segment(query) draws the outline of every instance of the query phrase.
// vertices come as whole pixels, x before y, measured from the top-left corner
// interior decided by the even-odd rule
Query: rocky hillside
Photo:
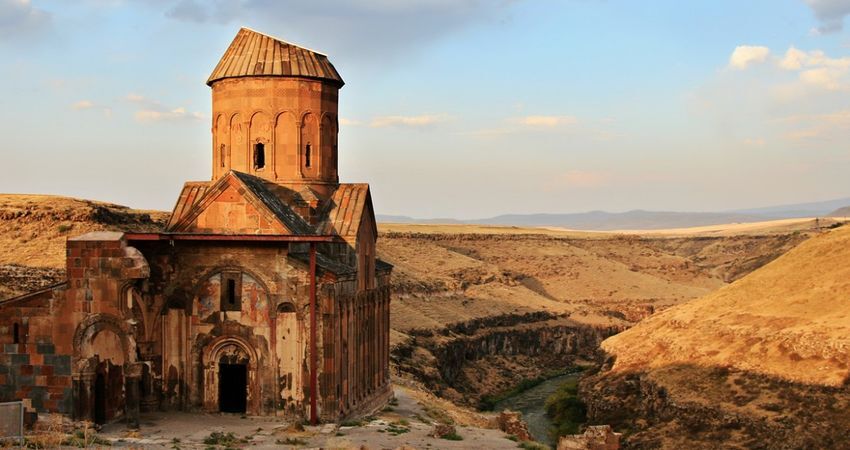
[[[654,312],[711,293],[781,255],[815,233],[810,223],[794,223],[775,228],[748,228],[746,232],[711,232],[693,235],[623,235],[505,227],[390,226],[382,224],[378,245],[379,257],[395,265],[391,341],[397,373],[428,390],[456,402],[475,406],[481,397],[508,390],[519,383],[594,357],[602,339],[627,328]],[[95,230],[150,230],[162,227],[168,213],[133,210],[122,206],[59,197],[7,195],[0,198],[0,297],[7,298],[63,279],[65,238]]]
[[[850,397],[850,228],[842,227],[808,240],[769,264],[730,285],[694,301],[670,308],[603,342],[602,347],[613,359],[608,370],[585,381],[583,393],[589,402],[592,420],[612,423],[634,432],[629,441],[637,447],[677,447],[684,437],[702,442],[704,449],[721,438],[744,448],[848,448],[849,415]]]
[[[92,231],[113,230],[133,230],[146,231],[159,229],[166,223],[168,212],[134,210],[127,207],[108,203],[54,196],[1,194],[0,199],[0,284],[0,299],[23,293],[64,279],[65,238]]]
[[[652,313],[712,292],[786,252],[810,235],[804,231],[787,231],[745,235],[676,237],[581,234],[529,229],[453,226],[383,226],[378,244],[380,257],[394,264],[392,331],[393,357],[399,373],[421,382],[425,388],[461,404],[476,405],[481,396],[505,391],[525,379],[537,378],[549,371],[594,358],[599,341],[630,326]]]

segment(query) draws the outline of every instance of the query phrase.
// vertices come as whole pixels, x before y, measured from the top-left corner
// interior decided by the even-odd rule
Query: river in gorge
[[[495,404],[494,411],[501,411],[505,409],[521,412],[524,420],[528,425],[529,431],[538,442],[545,443],[552,445],[549,435],[549,429],[552,423],[546,414],[545,407],[546,399],[555,392],[561,384],[571,379],[579,378],[578,372],[551,378],[532,388],[500,401]]]

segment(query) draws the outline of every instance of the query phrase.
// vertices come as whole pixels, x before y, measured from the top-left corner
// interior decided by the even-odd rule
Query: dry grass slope
[[[4,230],[0,236],[0,264],[15,264],[27,266],[52,267],[59,268],[64,267],[65,241],[67,237],[83,234],[92,231],[115,230],[130,230],[149,231],[159,229],[163,226],[169,214],[165,212],[134,210],[124,206],[101,202],[64,197],[43,195],[30,195],[0,194],[0,229]]]
[[[699,299],[667,310],[651,317],[625,332],[610,338],[603,343],[603,349],[616,357],[614,372],[639,371],[679,364],[727,367],[801,383],[829,386],[839,386],[847,382],[850,371],[850,227],[844,227],[810,239],[769,264],[728,286]]]
[[[57,196],[0,194],[0,274],[0,300],[22,294],[64,279],[65,245],[66,238],[92,231],[113,230],[131,230],[148,231],[160,229],[168,218],[168,212],[134,210],[120,205]]]

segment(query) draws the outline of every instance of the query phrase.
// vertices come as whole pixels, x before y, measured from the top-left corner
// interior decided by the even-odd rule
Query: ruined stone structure
[[[67,240],[67,282],[0,303],[0,401],[23,399],[35,410],[63,413],[101,423],[121,417],[136,421],[140,410],[170,409],[190,411],[230,412],[332,421],[380,408],[389,397],[389,287],[391,267],[375,258],[377,232],[368,184],[339,184],[337,170],[338,92],[344,83],[325,55],[246,29],[241,29],[206,83],[212,88],[212,181],[186,182],[166,227],[161,233],[108,232],[92,233]]]

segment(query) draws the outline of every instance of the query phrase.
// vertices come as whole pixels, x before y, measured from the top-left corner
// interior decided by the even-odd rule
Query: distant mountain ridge
[[[829,214],[830,217],[850,217],[850,206],[847,206],[837,209]]]
[[[488,218],[463,220],[449,218],[421,219],[397,215],[377,215],[377,221],[388,223],[446,224],[498,225],[507,226],[538,227],[544,226],[567,228],[581,230],[597,230],[606,231],[623,229],[644,230],[693,227],[735,223],[748,223],[781,219],[828,216],[836,216],[836,209],[850,205],[850,197],[835,200],[718,212],[688,212],[635,210],[617,213],[598,211],[558,214],[547,213],[533,214],[506,214]],[[843,216],[850,216],[850,212],[845,211]]]

